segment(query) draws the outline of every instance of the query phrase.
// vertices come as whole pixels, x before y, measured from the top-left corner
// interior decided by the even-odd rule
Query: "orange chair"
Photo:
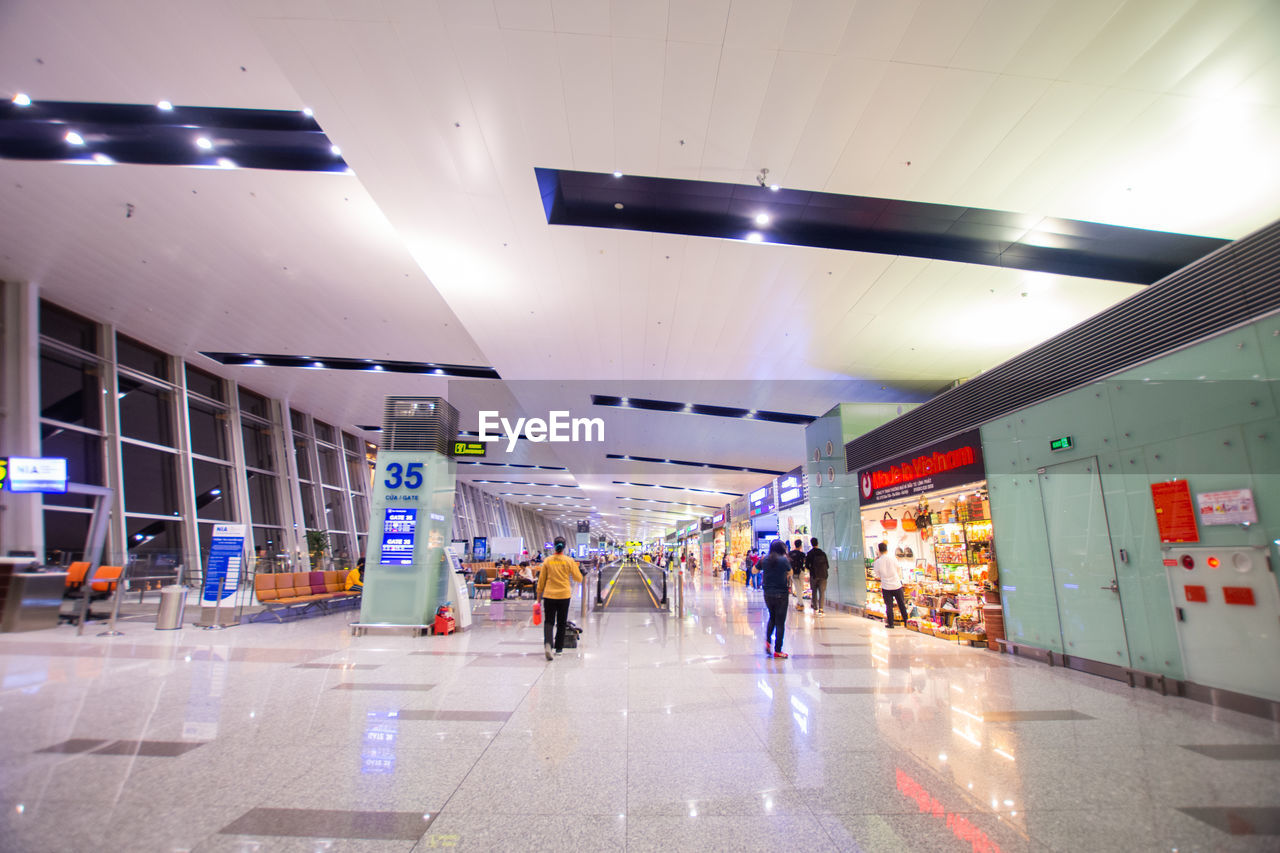
[[[68,590],[74,590],[78,589],[83,585],[90,563],[86,561],[72,562],[69,566],[65,585]]]
[[[93,595],[90,599],[104,598],[116,589],[118,581],[123,571],[123,567],[117,566],[100,566],[98,572],[94,575],[91,587],[92,593],[102,593],[102,595]]]

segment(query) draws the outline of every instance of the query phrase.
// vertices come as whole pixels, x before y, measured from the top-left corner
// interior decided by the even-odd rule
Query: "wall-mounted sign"
[[[715,528],[723,526],[726,520],[727,512],[722,510],[721,512],[717,513],[712,516],[712,526]]]
[[[1184,480],[1151,484],[1153,503],[1161,543],[1195,543],[1200,541],[1196,524],[1196,516],[1191,500],[1188,482]]]
[[[765,499],[769,496],[770,487],[767,485],[750,493],[748,499],[750,503],[754,504]]]
[[[67,489],[67,460],[63,458],[0,457],[0,484],[5,490],[15,493],[65,493]]]
[[[980,432],[975,429],[903,456],[887,460],[858,473],[860,505],[872,504],[963,485],[985,479],[985,470],[982,453]]]
[[[484,457],[486,454],[486,442],[454,442],[452,455],[456,457],[462,457],[466,456],[475,457]]]
[[[1050,450],[1054,452],[1069,450],[1073,448],[1073,441],[1071,436],[1064,436],[1050,440]]]
[[[1255,524],[1258,520],[1256,508],[1250,488],[1202,493],[1197,493],[1196,498],[1200,523],[1208,525]]]

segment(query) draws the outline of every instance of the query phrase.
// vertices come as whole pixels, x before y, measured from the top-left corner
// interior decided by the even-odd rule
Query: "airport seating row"
[[[359,589],[346,590],[347,570],[258,573],[253,577],[256,600],[281,622],[286,614],[303,615],[313,609],[323,613],[329,612],[330,605],[358,599],[361,593]]]

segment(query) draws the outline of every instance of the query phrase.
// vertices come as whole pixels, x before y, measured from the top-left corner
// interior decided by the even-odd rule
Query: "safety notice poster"
[[[1154,509],[1161,543],[1194,543],[1199,542],[1198,530],[1196,524],[1196,515],[1191,499],[1188,482],[1184,480],[1151,484]]]

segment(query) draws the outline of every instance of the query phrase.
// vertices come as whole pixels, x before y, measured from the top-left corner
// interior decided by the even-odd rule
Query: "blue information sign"
[[[218,524],[214,526],[207,566],[205,583],[202,595],[202,605],[213,606],[219,601],[219,588],[223,601],[233,595],[237,589],[243,560],[245,524]]]

